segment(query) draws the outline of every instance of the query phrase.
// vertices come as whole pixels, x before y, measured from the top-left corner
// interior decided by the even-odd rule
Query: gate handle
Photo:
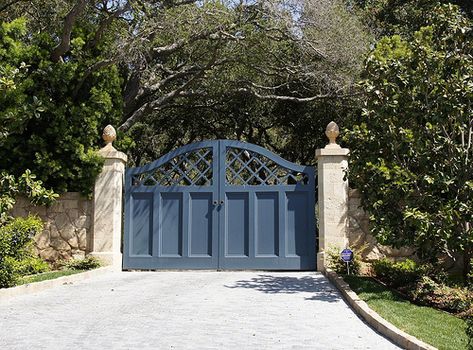
[[[218,201],[217,200],[213,200],[213,205],[217,205],[218,203]]]
[[[218,204],[223,205],[224,204],[224,200],[220,200],[220,203]]]

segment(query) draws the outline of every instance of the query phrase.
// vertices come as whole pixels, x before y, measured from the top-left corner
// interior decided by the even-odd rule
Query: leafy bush
[[[50,271],[50,267],[48,263],[40,258],[36,256],[28,256],[23,259],[19,261],[14,261],[14,268],[17,273],[22,276],[28,275],[32,275],[36,274]]]
[[[427,276],[422,276],[413,290],[409,292],[410,298],[416,302],[423,304],[432,306],[439,309],[454,313],[460,313],[468,311],[472,307],[473,293],[467,289],[458,287],[454,288],[435,281],[431,278]]]
[[[69,269],[76,270],[89,270],[97,268],[101,266],[101,261],[96,258],[92,256],[88,256],[83,259],[78,259],[70,260],[65,262],[64,267]]]
[[[22,260],[27,260],[32,258],[32,250],[33,238],[37,232],[42,231],[42,222],[37,218],[33,216],[25,218],[16,218],[10,221],[6,224],[0,227],[0,288],[14,286],[22,271],[29,263]],[[28,269],[32,268],[31,265]]]
[[[42,181],[36,179],[36,176],[27,169],[21,176],[17,177],[5,172],[0,172],[0,225],[7,222],[12,218],[7,214],[13,207],[15,203],[15,198],[19,195],[27,196],[31,202],[36,205],[50,205],[58,196],[56,193],[43,187]]]
[[[0,288],[5,288],[10,287],[15,285],[17,281],[19,276],[15,273],[14,266],[14,259],[0,255]]]
[[[428,268],[424,265],[420,265],[410,259],[398,262],[394,262],[388,259],[384,258],[373,262],[372,266],[376,277],[380,280],[389,285],[396,288],[405,286],[417,282],[426,272]]]
[[[339,274],[347,274],[347,267],[346,263],[342,260],[340,255],[341,251],[335,247],[331,247],[326,251],[327,257],[327,266],[334,271]],[[359,252],[357,250],[353,250],[353,259],[349,265],[350,269],[350,273],[354,274],[358,274],[360,270],[360,265],[361,265],[359,256]]]

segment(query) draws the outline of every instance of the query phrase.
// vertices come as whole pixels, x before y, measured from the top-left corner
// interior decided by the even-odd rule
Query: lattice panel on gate
[[[160,166],[147,172],[132,176],[132,186],[138,186],[212,186],[213,171],[212,166],[213,159],[212,148],[201,148],[177,156]]]
[[[291,185],[298,184],[307,185],[309,180],[309,176],[305,173],[294,171],[278,164],[267,157],[255,152],[239,148],[227,147],[226,152],[226,164],[225,175],[227,185]]]

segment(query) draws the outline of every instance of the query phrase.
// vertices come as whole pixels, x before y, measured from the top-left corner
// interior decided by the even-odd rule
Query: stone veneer
[[[349,191],[348,208],[348,244],[352,249],[359,250],[363,261],[370,261],[385,257],[395,260],[401,260],[408,257],[413,258],[414,256],[412,248],[405,248],[395,249],[379,244],[374,237],[370,234],[369,225],[369,220],[368,216],[361,206],[361,198],[358,190],[350,189]]]
[[[35,247],[41,258],[50,261],[54,261],[58,259],[81,258],[89,251],[87,237],[90,237],[90,233],[92,229],[92,201],[85,198],[76,192],[70,192],[62,195],[49,207],[32,205],[26,198],[18,198],[12,211],[11,215],[16,217],[31,214],[36,214],[43,220],[44,228],[42,232],[35,237]]]

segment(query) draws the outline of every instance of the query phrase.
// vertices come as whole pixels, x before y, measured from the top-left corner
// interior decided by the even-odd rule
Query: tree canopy
[[[0,67],[5,85],[0,111],[3,126],[0,155],[0,167],[9,169],[18,176],[28,166],[48,185],[60,192],[68,190],[90,193],[94,179],[100,168],[100,158],[93,152],[100,141],[99,132],[108,123],[115,125],[122,134],[120,147],[130,155],[130,165],[142,164],[181,144],[207,138],[234,138],[262,144],[295,161],[314,163],[314,149],[320,142],[324,125],[331,119],[339,119],[356,111],[359,105],[355,84],[361,74],[363,58],[369,46],[370,36],[357,17],[350,13],[342,1],[261,1],[257,2],[187,1],[69,1],[43,0],[34,4],[22,1],[12,1],[0,8],[0,12],[4,17],[0,42]]]

